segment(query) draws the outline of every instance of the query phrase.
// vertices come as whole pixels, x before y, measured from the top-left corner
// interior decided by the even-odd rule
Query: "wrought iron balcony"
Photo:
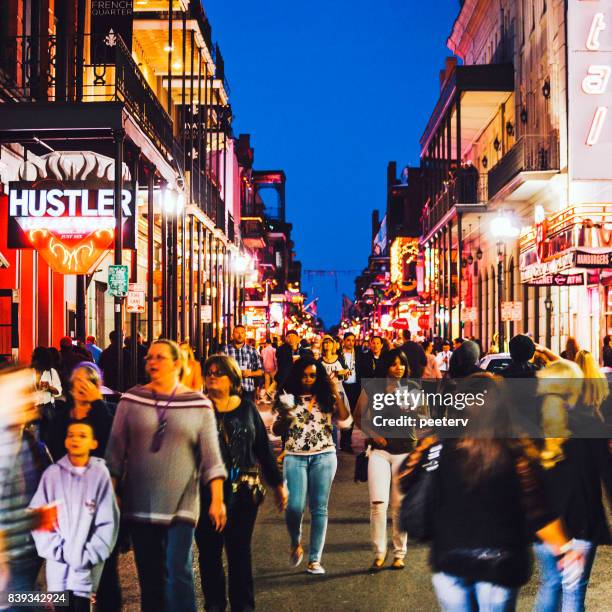
[[[554,132],[549,135],[526,135],[520,138],[514,145],[489,172],[488,193],[489,200],[493,198],[518,175],[522,172],[558,171],[560,163],[559,156],[559,138],[558,133]]]
[[[0,55],[0,85],[4,90],[6,101],[18,103],[54,103],[121,102],[146,134],[161,148],[171,155],[173,148],[173,136],[172,121],[143,75],[120,36],[116,36],[109,42],[108,37],[88,35],[80,39],[73,35],[65,37],[51,36],[32,37],[28,36],[1,39],[3,51]]]
[[[456,204],[467,205],[474,205],[486,202],[488,198],[487,179],[487,174],[479,174],[475,168],[471,167],[456,171],[452,178],[444,182],[444,187],[442,192],[438,194],[434,200],[428,200],[425,205],[422,218],[423,230],[423,235],[427,235]]]

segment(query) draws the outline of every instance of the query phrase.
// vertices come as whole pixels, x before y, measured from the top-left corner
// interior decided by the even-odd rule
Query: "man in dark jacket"
[[[296,331],[290,329],[285,336],[285,342],[277,350],[277,363],[278,369],[276,375],[276,380],[279,390],[287,376],[294,362],[301,356],[300,349],[300,338]]]
[[[531,338],[524,334],[516,334],[509,342],[509,350],[512,362],[498,373],[505,378],[534,378],[538,369],[536,365],[530,362],[535,352],[536,348],[535,344]]]
[[[104,379],[104,385],[115,391],[122,391],[118,388],[119,378],[119,374],[117,360],[117,336],[114,330],[109,333],[110,345],[101,353],[99,365],[103,373]]]

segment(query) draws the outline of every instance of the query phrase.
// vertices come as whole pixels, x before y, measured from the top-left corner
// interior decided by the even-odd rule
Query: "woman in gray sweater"
[[[107,449],[106,459],[121,501],[122,517],[128,522],[133,544],[141,591],[141,609],[145,612],[156,610],[195,612],[196,607],[192,568],[192,543],[199,512],[199,480],[210,489],[211,500],[208,512],[210,520],[218,531],[223,530],[226,520],[226,511],[223,499],[223,481],[226,477],[226,471],[219,449],[215,417],[208,398],[179,384],[183,361],[178,345],[170,340],[159,340],[151,344],[146,358],[150,384],[132,388],[122,396],[114,421]]]

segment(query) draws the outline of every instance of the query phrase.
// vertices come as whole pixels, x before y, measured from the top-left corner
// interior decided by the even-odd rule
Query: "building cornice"
[[[478,29],[490,6],[490,0],[465,0],[460,12],[455,21],[450,35],[447,40],[447,47],[464,62],[470,48],[474,39],[474,34]]]

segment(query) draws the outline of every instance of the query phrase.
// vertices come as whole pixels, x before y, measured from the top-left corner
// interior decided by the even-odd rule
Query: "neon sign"
[[[607,15],[608,5],[601,0],[570,0],[567,17],[569,55],[568,69],[570,148],[569,168],[571,180],[608,180],[612,177],[608,161],[612,155],[612,127],[610,123],[609,109],[612,104],[612,89],[609,84],[612,73],[612,34],[608,25],[611,15]]]
[[[30,161],[23,164],[19,174],[20,181],[11,182],[9,186],[8,227],[8,248],[35,249],[54,271],[64,274],[86,274],[91,272],[114,243],[116,227],[114,207],[113,160],[93,153],[53,153],[38,159],[36,164]],[[135,248],[136,210],[131,191],[123,188],[121,196],[123,242],[125,248]]]

